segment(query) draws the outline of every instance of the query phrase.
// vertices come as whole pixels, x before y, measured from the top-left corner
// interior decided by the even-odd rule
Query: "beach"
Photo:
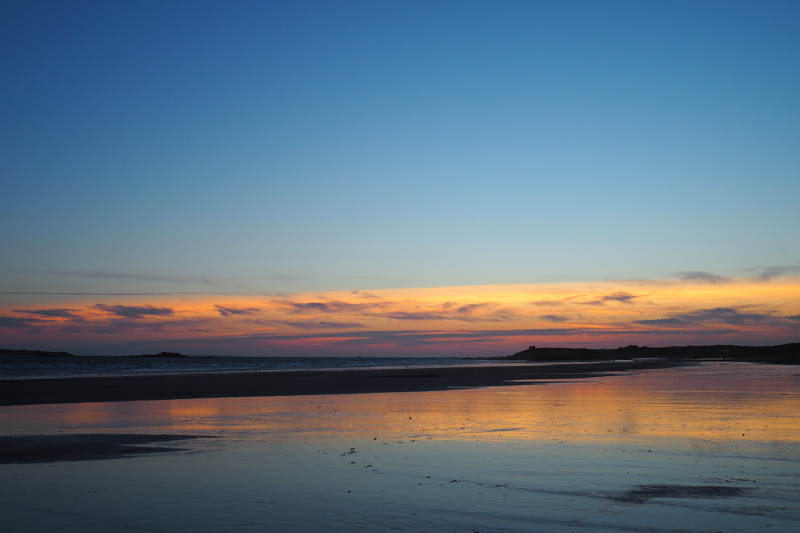
[[[9,530],[27,532],[68,528],[85,531],[314,531],[615,531],[794,531],[800,520],[800,371],[791,366],[706,361],[687,366],[650,364],[620,372],[611,362],[600,365],[532,365],[351,371],[328,371],[324,379],[308,371],[309,378],[289,377],[287,382],[325,393],[280,395],[247,388],[258,376],[233,374],[212,393],[237,384],[245,388],[233,396],[80,402],[73,391],[96,380],[113,391],[114,378],[83,378],[49,393],[63,403],[0,406],[0,510]],[[165,376],[148,394],[164,394],[179,376]],[[22,380],[41,388],[62,380]],[[223,379],[216,375],[191,378],[200,384]]]
[[[10,380],[4,380],[0,389],[0,405],[13,405],[189,399],[196,398],[255,397],[428,391],[521,384],[530,381],[542,382],[577,379],[642,369],[695,364],[691,361],[647,360],[606,361],[583,364],[568,364],[564,363],[538,364],[513,363],[490,365],[469,365],[422,368],[362,369],[354,370],[309,370],[278,372],[239,372],[137,376],[104,376]]]

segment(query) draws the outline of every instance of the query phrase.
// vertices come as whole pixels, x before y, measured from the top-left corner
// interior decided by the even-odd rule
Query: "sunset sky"
[[[800,3],[792,1],[390,2],[10,1],[0,4],[0,348],[64,350],[82,354],[135,354],[166,350],[201,355],[504,355],[536,346],[614,347],[627,345],[776,344],[800,340]]]

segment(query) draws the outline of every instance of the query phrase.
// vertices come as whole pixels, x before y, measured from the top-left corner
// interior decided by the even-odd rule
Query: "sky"
[[[790,1],[327,2],[9,1],[0,4],[0,347],[72,351],[81,354],[132,354],[166,350],[201,355],[497,356],[513,353],[531,345],[597,347],[694,344],[777,344],[800,340],[800,4]]]

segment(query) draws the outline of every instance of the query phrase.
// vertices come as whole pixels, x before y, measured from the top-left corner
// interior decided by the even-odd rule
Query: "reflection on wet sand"
[[[209,453],[168,453],[123,459],[42,465],[2,465],[0,472],[8,481],[0,489],[0,511],[19,532],[51,528],[70,516],[71,525],[89,532],[125,527],[131,530],[165,531],[190,528],[199,532],[241,529],[354,531],[419,530],[468,531],[661,531],[686,530],[793,531],[800,518],[800,377],[797,368],[740,364],[713,364],[697,367],[643,371],[638,374],[553,384],[435,392],[108,403],[0,408],[2,434],[99,433],[201,435],[224,437],[181,442],[181,447]]]
[[[146,402],[131,402],[17,407],[4,412],[26,413],[25,420],[2,424],[6,431],[15,425],[22,431],[27,422],[39,429],[53,425],[78,431],[136,428],[137,433],[147,426],[159,431],[223,434],[245,438],[384,438],[405,437],[467,440],[484,439],[529,440],[556,439],[577,442],[600,440],[623,440],[627,443],[651,443],[655,439],[697,439],[710,442],[779,440],[789,442],[800,442],[797,413],[800,407],[800,378],[782,368],[743,364],[719,364],[696,368],[646,372],[635,375],[532,386],[408,393],[254,398],[229,398]]]

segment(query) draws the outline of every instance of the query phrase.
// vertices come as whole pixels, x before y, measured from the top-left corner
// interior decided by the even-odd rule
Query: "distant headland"
[[[610,349],[544,348],[531,347],[506,357],[484,358],[513,364],[486,365],[470,363],[432,367],[348,368],[331,372],[326,369],[309,369],[281,372],[264,372],[258,371],[224,372],[215,367],[199,373],[170,372],[148,375],[84,375],[50,378],[4,379],[0,375],[0,405],[30,405],[37,404],[161,400],[243,397],[346,394],[429,391],[556,382],[602,376],[645,369],[693,366],[702,361],[749,362],[763,364],[800,364],[800,342],[778,346],[756,347],[726,345],[655,348],[632,346]],[[34,364],[45,358],[46,366],[58,366],[55,361],[71,367],[80,362],[92,362],[93,356],[77,356],[60,352],[48,352],[25,350],[0,350],[0,355],[10,355]],[[146,356],[159,363],[155,366],[191,367],[193,362],[172,351]],[[130,362],[140,361],[147,366],[148,359],[120,356]],[[162,365],[166,361],[174,361],[177,365]],[[569,364],[575,360],[589,364]],[[16,363],[11,356],[5,362]]]
[[[57,352],[36,350],[16,349],[0,349],[0,356],[20,356],[43,357],[76,357],[76,355],[62,351]]]
[[[62,351],[55,352],[53,351],[28,350],[24,349],[0,349],[0,356],[19,356],[42,357],[82,357],[77,355]],[[157,354],[150,354],[119,356],[121,357],[163,358],[187,358],[188,356],[180,353],[163,351]]]
[[[706,345],[691,346],[653,347],[630,345],[613,349],[606,349],[543,347],[530,346],[526,349],[508,356],[492,357],[484,357],[479,359],[543,362],[577,361],[596,362],[630,359],[644,359],[653,358],[671,360],[688,360],[711,359],[788,364],[800,364],[800,342],[773,346]],[[90,357],[77,355],[62,351],[49,351],[18,349],[0,349],[0,356],[47,357]],[[156,354],[128,355],[118,357],[157,358],[187,358],[191,356],[175,352],[162,351]]]
[[[632,359],[655,358],[673,360],[717,359],[754,362],[792,364],[800,363],[800,342],[774,346],[749,346],[727,345],[654,347],[631,345],[614,349],[556,348],[531,346],[523,351],[498,359],[547,362],[570,361],[600,361],[620,359]]]

